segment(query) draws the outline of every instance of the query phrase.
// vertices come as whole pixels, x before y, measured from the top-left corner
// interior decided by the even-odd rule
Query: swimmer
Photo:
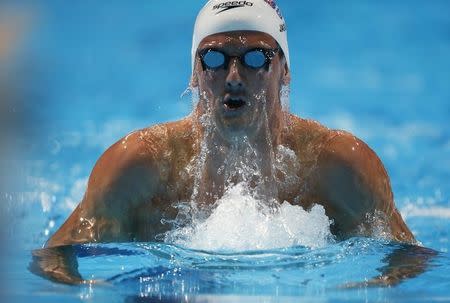
[[[384,224],[386,234],[393,240],[405,243],[415,243],[414,237],[395,206],[388,175],[381,161],[369,146],[348,132],[331,130],[314,121],[306,120],[291,114],[281,101],[282,89],[290,83],[290,63],[285,20],[274,2],[264,0],[242,1],[238,3],[212,0],[207,3],[197,17],[193,35],[191,87],[198,92],[199,99],[191,115],[179,121],[157,125],[131,133],[110,147],[100,158],[93,169],[83,199],[63,225],[53,234],[46,244],[47,248],[94,242],[155,241],[155,236],[165,233],[170,226],[161,223],[161,218],[172,219],[178,214],[174,204],[180,201],[194,201],[200,205],[211,205],[223,195],[228,186],[247,181],[257,194],[273,198],[280,203],[284,201],[309,209],[315,204],[321,204],[332,221],[331,230],[338,240],[356,236],[372,236],[379,224]],[[242,151],[249,145],[256,156],[252,160],[258,168],[258,174],[247,177],[238,174],[238,170],[221,173],[231,154]],[[295,153],[296,163],[287,163],[289,169],[283,173],[273,168],[274,157],[282,146]],[[79,281],[79,275],[73,274],[68,282]],[[296,182],[282,182],[292,176]],[[66,254],[62,250],[54,253],[59,256]],[[52,274],[60,280],[62,275]]]
[[[333,233],[340,238],[355,236],[362,230],[371,231],[365,216],[378,213],[384,216],[393,239],[404,242],[414,242],[414,237],[395,208],[389,178],[379,158],[365,143],[347,132],[331,130],[313,121],[302,119],[284,110],[280,99],[282,87],[290,82],[290,63],[285,22],[278,9],[260,0],[237,6],[231,2],[209,1],[198,15],[193,35],[191,86],[199,90],[199,101],[192,115],[180,121],[158,125],[132,133],[117,142],[102,155],[93,169],[84,198],[65,223],[48,241],[47,246],[54,246],[89,242],[152,241],[169,226],[160,224],[161,217],[175,218],[173,203],[179,201],[189,201],[193,194],[195,176],[185,172],[186,168],[199,156],[202,142],[208,150],[197,196],[198,202],[211,204],[224,193],[226,179],[218,172],[237,137],[245,137],[256,150],[261,160],[262,180],[273,180],[270,158],[280,144],[294,151],[298,160],[298,171],[290,172],[298,178],[298,183],[278,189],[277,201],[285,201],[309,209],[315,202],[323,205],[329,218],[333,220]],[[206,114],[212,121],[207,127],[200,120]]]

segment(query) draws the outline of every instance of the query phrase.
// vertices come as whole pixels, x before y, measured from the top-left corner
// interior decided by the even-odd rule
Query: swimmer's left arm
[[[404,222],[394,204],[393,196],[388,175],[380,159],[365,143],[348,133],[342,132],[333,132],[324,142],[317,164],[317,170],[315,183],[318,202],[322,201],[328,216],[334,220],[333,228],[336,235],[341,238],[362,235],[372,236],[379,224],[383,224],[393,240],[407,243],[386,256],[383,261],[385,265],[379,269],[380,275],[362,282],[346,283],[343,288],[393,286],[407,279],[412,278],[424,272],[436,255],[435,251],[410,244],[415,244],[415,238]],[[378,213],[385,221],[370,220],[370,215]]]
[[[414,237],[404,222],[394,204],[393,196],[388,175],[381,161],[375,153],[362,141],[348,133],[344,132],[333,131],[331,135],[324,144],[318,160],[318,165],[316,186],[329,216],[334,220],[336,232],[344,238],[363,232],[370,233],[376,223],[377,219],[384,219],[389,229],[392,238],[398,241],[410,243],[414,242]],[[371,220],[368,216],[375,216],[375,220]]]

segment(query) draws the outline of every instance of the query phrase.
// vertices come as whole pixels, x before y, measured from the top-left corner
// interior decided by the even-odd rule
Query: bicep
[[[121,149],[119,145],[115,145],[103,154],[95,166],[90,176],[86,192],[81,202],[66,221],[47,243],[49,247],[62,245],[95,242],[129,241],[133,239],[133,209],[148,200],[152,193],[155,182],[152,176],[154,171],[147,160],[138,153],[132,150],[133,145],[126,150]]]
[[[101,206],[91,201],[83,200],[71,214],[63,224],[47,242],[45,247],[50,247],[66,245],[99,242],[107,242],[125,240],[126,233],[124,233],[125,229],[124,222],[121,217],[111,213],[111,210],[107,211]]]
[[[364,221],[367,213],[372,213],[375,209],[375,197],[368,187],[367,180],[364,180],[364,176],[357,174],[353,167],[347,163],[342,163],[332,155],[321,154],[318,163],[316,186],[316,192],[318,196],[318,203],[323,203],[327,211],[327,215],[333,219],[335,231],[341,234],[346,234],[357,229],[360,224]]]

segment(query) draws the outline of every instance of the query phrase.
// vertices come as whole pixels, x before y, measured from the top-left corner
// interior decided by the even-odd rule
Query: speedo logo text
[[[219,14],[223,12],[231,9],[240,8],[247,6],[253,6],[253,2],[245,1],[227,1],[229,2],[224,2],[213,6],[213,10],[220,10],[215,14]]]

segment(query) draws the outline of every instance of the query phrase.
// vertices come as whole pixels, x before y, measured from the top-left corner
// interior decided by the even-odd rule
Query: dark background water
[[[165,2],[161,1],[105,2],[1,1],[0,6],[0,179],[2,236],[8,244],[2,253],[9,256],[9,250],[39,247],[71,211],[83,194],[86,180],[93,165],[104,149],[132,130],[153,124],[181,118],[191,111],[190,97],[179,98],[189,84],[192,26],[203,1]],[[390,174],[397,205],[418,238],[426,245],[444,253],[449,250],[450,204],[450,138],[449,129],[450,109],[450,1],[297,1],[279,0],[279,4],[287,21],[292,67],[291,110],[300,116],[317,120],[330,127],[349,130],[364,140],[379,154]],[[17,276],[26,275],[26,257],[10,264],[23,269]]]

